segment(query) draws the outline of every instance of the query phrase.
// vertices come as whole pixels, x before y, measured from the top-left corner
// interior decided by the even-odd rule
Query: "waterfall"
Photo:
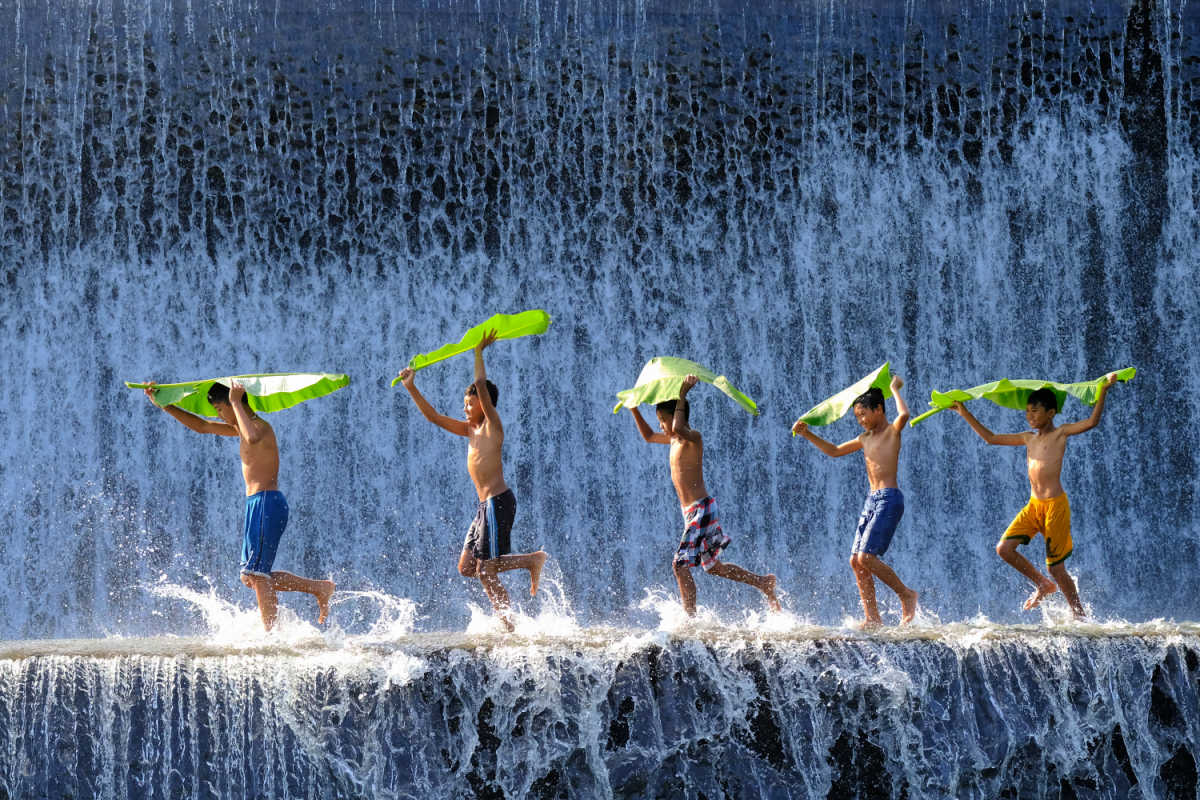
[[[1080,381],[1134,363],[1139,377],[1114,389],[1101,427],[1071,442],[1064,474],[1077,546],[1070,564],[1094,613],[1110,619],[1195,618],[1194,593],[1165,597],[1159,587],[1195,582],[1196,388],[1197,138],[1195,14],[1174,3],[1027,6],[1017,3],[762,6],[530,3],[407,5],[325,3],[305,14],[270,4],[97,3],[6,5],[0,182],[4,300],[0,432],[11,456],[0,467],[0,571],[12,589],[0,598],[0,636],[147,634],[195,630],[195,612],[161,606],[144,587],[159,579],[245,598],[236,574],[242,484],[230,442],[192,435],[119,383],[131,379],[179,380],[244,372],[339,370],[354,380],[344,392],[273,416],[292,516],[278,566],[415,600],[432,627],[460,627],[476,588],[453,570],[474,505],[461,442],[429,426],[390,380],[410,356],[451,340],[492,313],[545,307],[555,320],[546,336],[498,345],[487,353],[506,427],[505,472],[519,499],[515,547],[545,547],[580,619],[633,621],[646,588],[672,585],[667,562],[681,527],[664,457],[608,408],[652,355],[689,356],[727,375],[765,408],[754,420],[713,391],[698,393],[694,425],[706,435],[707,481],[734,541],[727,558],[756,571],[775,571],[792,610],[825,624],[856,612],[857,599],[846,560],[866,482],[858,456],[834,463],[787,433],[793,418],[888,359],[917,412],[930,391],[1016,376]],[[1020,451],[985,447],[956,417],[940,415],[905,434],[900,476],[908,507],[889,558],[940,619],[1016,620],[1021,579],[997,561],[992,546],[1027,496]],[[466,357],[418,373],[418,384],[440,410],[455,415],[472,367]],[[1022,415],[982,404],[976,412],[994,430],[1022,430]],[[702,583],[700,603],[741,605],[742,593]],[[850,418],[822,432],[839,442],[858,433]],[[1088,410],[1071,401],[1060,418],[1077,420]]]
[[[1148,627],[1097,639],[1029,630],[995,636],[964,628],[931,641],[794,637],[769,644],[726,632],[710,639],[657,636],[565,642],[544,639],[492,650],[457,641],[423,642],[395,651],[283,649],[241,653],[200,645],[180,660],[180,643],[50,648],[19,662],[0,649],[0,735],[8,760],[0,765],[0,788],[11,796],[164,798],[169,797],[730,797],[1195,797],[1200,643],[1194,626],[1180,637]]]
[[[1197,785],[1197,523],[1200,266],[1200,17],[1190,0],[898,3],[513,0],[277,3],[0,1],[0,442],[0,579],[0,797],[608,797],[1196,797]],[[902,377],[915,413],[931,392],[1007,377],[1079,381],[1134,364],[1137,379],[1112,388],[1100,427],[1070,441],[1063,478],[1073,508],[1071,569],[1094,622],[1064,623],[1061,599],[1023,613],[1024,580],[995,556],[995,542],[1028,496],[1022,451],[986,446],[952,413],[905,431],[899,471],[907,509],[886,560],[922,595],[917,627],[867,637],[843,629],[860,610],[847,557],[867,483],[859,456],[832,461],[787,431],[799,413],[887,361]],[[465,443],[428,424],[392,378],[406,362],[495,313],[544,307],[555,320],[546,335],[497,343],[486,355],[505,427],[504,472],[518,499],[514,549],[550,551],[542,592],[529,599],[518,572],[505,575],[519,611],[516,637],[496,635],[479,586],[454,570],[477,501],[464,467]],[[189,432],[121,383],[285,371],[348,372],[349,388],[272,416],[291,515],[276,567],[338,581],[331,629],[316,633],[311,608],[285,595],[280,630],[264,638],[238,571],[243,484],[233,441]],[[730,562],[778,576],[785,613],[770,619],[752,589],[700,577],[698,622],[681,623],[669,561],[682,528],[664,449],[646,446],[614,400],[654,355],[689,357],[726,376],[761,405],[755,419],[706,385],[693,392],[692,424],[705,435],[706,484],[720,503]],[[457,417],[472,363],[463,355],[418,372],[416,383],[439,410]],[[994,431],[1022,430],[1023,415],[980,401],[974,411]],[[858,434],[850,417],[819,432],[837,443]],[[1082,419],[1088,409],[1069,399],[1060,420]]]

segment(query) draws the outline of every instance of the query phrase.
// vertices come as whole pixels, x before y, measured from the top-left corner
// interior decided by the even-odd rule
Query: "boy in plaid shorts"
[[[672,563],[685,611],[690,617],[696,613],[696,586],[690,570],[699,565],[710,574],[747,584],[762,591],[772,611],[780,611],[780,605],[775,595],[776,575],[759,575],[718,559],[720,552],[732,541],[720,528],[716,503],[705,487],[703,477],[703,444],[701,434],[689,426],[689,407],[685,395],[698,383],[696,375],[688,375],[682,384],[678,400],[670,400],[655,405],[661,433],[654,433],[642,417],[637,407],[631,409],[637,428],[646,442],[670,445],[670,469],[684,519],[685,529]]]

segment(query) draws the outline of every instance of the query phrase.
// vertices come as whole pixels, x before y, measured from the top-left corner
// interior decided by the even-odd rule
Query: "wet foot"
[[[772,612],[781,612],[781,606],[776,595],[776,590],[777,580],[774,574],[765,575],[764,585],[761,591],[766,595],[769,606]]]
[[[507,612],[504,612],[497,617],[508,633],[511,633],[515,631],[515,626]]]
[[[877,630],[883,626],[882,619],[865,619],[855,627],[859,630],[866,632]]]
[[[900,599],[902,607],[902,612],[900,622],[901,625],[907,625],[913,620],[917,610],[919,593],[913,590],[908,590],[907,594],[900,595]]]
[[[1059,590],[1054,582],[1047,579],[1040,583],[1027,599],[1023,605],[1024,610],[1030,610],[1038,607],[1043,598]]]
[[[531,583],[530,586],[530,592],[531,596],[535,596],[538,588],[542,569],[549,555],[544,551],[540,550],[531,554],[533,563],[529,570]]]
[[[322,625],[326,623],[328,617],[331,599],[335,589],[335,584],[331,579],[318,582],[322,585],[316,596],[319,606],[319,612],[318,623]]]

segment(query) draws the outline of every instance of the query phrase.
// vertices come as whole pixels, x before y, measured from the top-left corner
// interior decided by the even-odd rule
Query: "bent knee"
[[[856,552],[851,555],[849,562],[853,570],[857,571],[864,571],[868,570],[870,554],[862,552]]]
[[[248,573],[241,573],[241,581],[249,588],[256,589],[261,586],[271,584],[271,579],[266,576]]]

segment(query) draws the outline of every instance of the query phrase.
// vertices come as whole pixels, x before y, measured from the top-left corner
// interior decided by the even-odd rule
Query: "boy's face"
[[[236,417],[233,411],[231,404],[219,402],[213,404],[214,409],[217,411],[219,418],[227,424],[236,425]]]
[[[659,423],[660,430],[669,435],[673,432],[673,414],[669,414],[664,411],[656,411],[656,416]]]
[[[463,398],[463,409],[465,418],[470,421],[478,421],[483,415],[481,406],[477,394],[468,389]]]
[[[869,408],[864,404],[855,404],[853,409],[856,420],[864,430],[870,430],[878,426],[881,421],[886,421],[884,410],[882,405],[873,409]]]
[[[1030,402],[1026,407],[1026,416],[1027,422],[1033,429],[1040,429],[1044,428],[1051,423],[1056,413],[1054,410],[1044,408],[1041,406]]]

